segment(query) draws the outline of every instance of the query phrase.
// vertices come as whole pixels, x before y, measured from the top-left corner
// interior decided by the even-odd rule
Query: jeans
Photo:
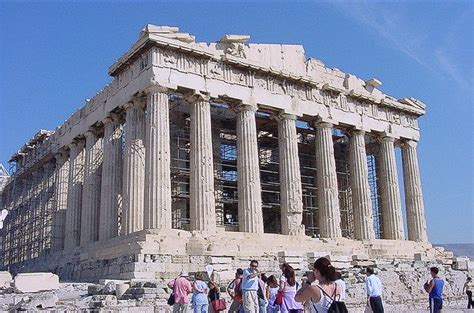
[[[208,313],[208,310],[209,304],[199,304],[201,305],[195,305],[194,307],[194,311],[192,312],[197,313]]]

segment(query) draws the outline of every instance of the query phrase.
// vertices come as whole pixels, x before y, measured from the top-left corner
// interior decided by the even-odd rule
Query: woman
[[[209,281],[208,285],[209,291],[208,295],[209,301],[209,302],[211,305],[209,308],[209,312],[216,312],[213,307],[212,304],[213,301],[219,300],[220,296],[220,292],[217,283],[213,282],[214,281]]]
[[[207,284],[202,280],[203,276],[202,273],[197,273],[195,276],[196,280],[193,285],[193,298],[192,302],[193,312],[196,313],[207,313],[209,305],[208,300],[208,295],[207,297],[208,289]]]
[[[294,269],[288,264],[284,263],[282,266],[283,274],[280,279],[280,285],[279,291],[283,291],[283,297],[281,307],[280,309],[282,313],[298,313],[303,312],[303,306],[299,301],[295,301],[295,296],[297,288]]]
[[[470,308],[474,308],[474,303],[472,299],[472,292],[474,288],[474,285],[472,281],[471,277],[467,277],[466,281],[463,288],[463,292],[465,292],[467,296],[468,300],[468,304],[467,308],[470,309]]]
[[[302,288],[296,293],[295,300],[299,302],[304,302],[309,301],[311,313],[326,313],[333,302],[339,300],[341,296],[341,286],[335,283],[336,278],[336,271],[328,259],[323,257],[316,260],[314,264],[314,271],[308,275],[308,280],[304,283]],[[317,285],[311,285],[316,279],[319,284]]]

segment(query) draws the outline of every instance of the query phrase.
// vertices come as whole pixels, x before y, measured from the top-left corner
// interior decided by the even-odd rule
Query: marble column
[[[171,182],[170,169],[171,163],[170,140],[170,126],[169,113],[168,90],[157,86],[153,86],[147,90],[146,117],[146,138],[145,167],[146,171],[145,180],[144,228],[147,229],[172,228],[172,217]]]
[[[404,235],[402,217],[402,212],[397,171],[394,147],[394,143],[395,139],[391,137],[382,137],[380,140],[380,148],[378,162],[378,168],[379,182],[381,198],[383,233],[383,239],[404,240]]]
[[[420,175],[416,146],[417,146],[417,142],[413,140],[406,140],[401,146],[403,169],[406,211],[408,231],[408,240],[426,242],[428,241],[425,218],[423,198]]]
[[[122,129],[119,116],[112,113],[102,121],[104,126],[103,147],[102,177],[101,182],[101,191],[99,219],[100,220],[99,229],[99,240],[104,240],[118,236],[118,215],[121,208],[122,182]]]
[[[65,223],[67,206],[68,192],[69,164],[69,158],[65,151],[56,155],[55,180],[55,194],[54,194],[56,205],[56,209],[53,215],[52,248],[51,246],[52,251],[59,251],[64,249]]]
[[[257,105],[240,104],[234,108],[236,112],[237,153],[238,191],[238,211],[239,229],[242,232],[259,233],[264,233],[261,192],[260,175],[257,136],[255,113],[257,110]]]
[[[144,184],[145,180],[145,147],[144,143],[145,133],[145,117],[144,106],[141,101],[136,100],[135,102],[128,103],[125,107],[126,112],[125,131],[124,165],[123,172],[123,204],[121,233],[124,235],[132,233],[143,229],[144,213],[144,192],[145,188]]]
[[[339,205],[337,177],[335,163],[334,146],[332,136],[332,124],[324,122],[315,123],[316,137],[315,136],[316,146],[317,190],[320,221],[320,236],[324,238],[336,238],[342,236],[341,229],[341,221]]]
[[[302,225],[302,215],[303,211],[302,192],[301,177],[298,150],[298,144],[296,126],[296,116],[282,113],[278,115],[278,131],[279,153],[280,189],[281,224],[282,230],[282,234],[287,235],[297,235],[304,234],[304,225]]]
[[[82,202],[83,177],[84,175],[84,154],[83,150],[84,144],[83,138],[72,142],[69,146],[70,150],[69,165],[68,191],[66,217],[65,237],[64,248],[69,249],[79,245],[80,229],[80,222]]]
[[[98,240],[99,220],[99,214],[101,191],[101,176],[102,154],[102,139],[95,129],[91,129],[85,132],[85,133],[84,170],[84,181],[82,199],[81,224],[81,233],[80,242],[81,246],[87,245]]]
[[[368,171],[366,150],[365,143],[365,131],[354,130],[349,133],[349,162],[351,185],[354,222],[354,231],[355,239],[363,240],[366,239],[375,239],[375,234],[373,224],[371,195],[368,180]]]
[[[197,230],[201,231],[212,232],[216,230],[216,210],[214,190],[214,181],[213,158],[211,115],[209,97],[206,95],[198,95],[188,98],[190,105],[190,209],[190,222],[191,230]]]
[[[43,240],[42,233],[42,228],[44,220],[42,216],[42,195],[44,168],[40,167],[32,173],[33,180],[32,187],[33,190],[32,197],[30,200],[30,212],[27,213],[28,218],[26,220],[30,223],[31,227],[30,238],[26,241],[26,237],[20,236],[20,242],[22,242],[23,249],[26,249],[26,259],[30,259],[39,256],[40,250],[41,245]]]
[[[52,242],[52,232],[53,214],[55,210],[55,175],[55,171],[56,163],[54,159],[46,163],[43,168],[44,168],[42,198],[42,240],[40,250],[43,251],[51,248]]]

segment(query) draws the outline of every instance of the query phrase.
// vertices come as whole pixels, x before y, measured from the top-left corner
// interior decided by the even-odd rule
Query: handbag
[[[170,295],[170,296],[167,301],[167,304],[171,306],[173,306],[175,303],[175,296],[173,291]]]
[[[224,298],[220,298],[222,299],[218,299],[211,302],[211,305],[215,313],[216,312],[222,311],[226,309],[226,302]]]
[[[282,305],[283,301],[283,291],[278,291],[278,292],[275,299],[274,304],[278,305]]]

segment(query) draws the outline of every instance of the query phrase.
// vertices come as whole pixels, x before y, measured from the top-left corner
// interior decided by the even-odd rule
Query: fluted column
[[[383,224],[383,239],[403,240],[404,236],[401,204],[399,188],[397,171],[394,147],[394,138],[390,137],[384,137],[380,139],[379,166],[379,182],[381,193],[382,216]]]
[[[191,123],[190,128],[190,222],[191,230],[197,230],[211,232],[215,231],[216,227],[216,214],[214,188],[213,153],[212,145],[211,118],[209,98],[207,95],[196,95],[187,99],[190,101],[190,119]]]
[[[349,133],[349,151],[350,173],[354,222],[355,229],[354,227],[355,238],[360,240],[367,239],[375,239],[375,234],[373,224],[372,209],[372,205],[368,179],[368,171],[366,150],[365,143],[365,131],[354,130]]]
[[[139,101],[128,103],[125,107],[126,112],[125,131],[125,139],[123,179],[123,210],[121,234],[129,234],[143,229],[144,211],[144,200],[145,148],[144,144],[145,132],[145,113],[143,109],[143,104]]]
[[[279,161],[280,179],[280,198],[282,234],[287,235],[295,235],[304,234],[304,225],[302,225],[302,215],[303,211],[302,192],[300,166],[298,152],[298,144],[296,128],[296,116],[288,114],[279,114],[277,118],[278,122]]]
[[[84,144],[84,140],[77,140],[69,145],[70,150],[69,165],[68,194],[66,216],[65,239],[64,245],[65,249],[69,249],[79,245],[80,229],[80,222],[82,202],[83,177],[84,173],[84,155],[83,150]]]
[[[332,123],[319,122],[315,123],[316,137],[316,160],[317,176],[318,204],[320,220],[320,236],[324,238],[330,238],[341,237],[341,221],[339,205],[338,190],[333,141],[332,136]]]
[[[405,200],[408,231],[408,239],[414,241],[428,242],[425,219],[423,198],[417,152],[416,148],[417,142],[412,140],[408,140],[402,144],[401,148],[402,156],[404,180]]]
[[[56,155],[55,180],[55,187],[54,194],[56,205],[56,209],[53,214],[52,247],[52,251],[59,251],[64,249],[65,223],[67,206],[68,192],[69,164],[69,158],[65,151]]]
[[[236,112],[237,151],[238,190],[238,211],[239,229],[241,232],[264,233],[262,206],[259,162],[255,113],[257,109],[256,105],[241,104],[235,108]]]
[[[104,127],[103,148],[103,155],[100,204],[99,221],[100,219],[99,230],[99,240],[109,239],[118,236],[118,214],[122,203],[121,199],[122,193],[122,130],[119,118],[116,114],[110,114],[107,118],[103,120]]]
[[[40,252],[52,248],[52,238],[53,214],[55,209],[54,205],[55,201],[55,170],[56,164],[55,160],[51,160],[43,166],[44,170],[43,178],[42,199],[42,240],[40,248]]]
[[[170,168],[171,164],[170,141],[170,126],[168,96],[168,90],[157,86],[155,86],[147,90],[146,119],[146,139],[145,143],[146,147],[145,162],[146,173],[145,180],[145,191],[144,226],[147,229],[162,228],[172,229],[171,184]]]
[[[94,128],[85,132],[86,141],[85,146],[84,177],[84,181],[81,218],[81,233],[80,244],[83,246],[98,240],[99,221],[99,217],[101,178],[102,152],[102,139]]]

